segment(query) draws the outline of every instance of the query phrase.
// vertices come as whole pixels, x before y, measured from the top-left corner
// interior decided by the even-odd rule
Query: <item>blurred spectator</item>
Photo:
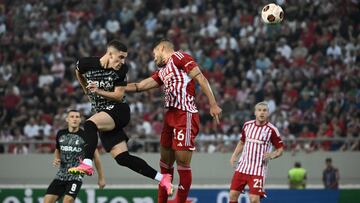
[[[326,158],[325,163],[326,163],[326,167],[323,172],[323,182],[325,189],[338,189],[339,185],[339,171],[337,168],[333,167],[332,163],[332,159],[330,158]]]
[[[128,76],[130,81],[138,81],[157,69],[152,59],[152,44],[160,38],[170,38],[178,48],[190,53],[196,58],[204,73],[208,78],[221,107],[229,108],[221,126],[211,125],[211,118],[203,117],[201,121],[202,129],[204,136],[215,137],[210,146],[211,151],[224,150],[227,145],[224,141],[228,135],[218,136],[212,132],[225,133],[242,125],[242,121],[250,119],[253,113],[249,112],[254,104],[265,99],[274,107],[271,120],[279,126],[280,133],[291,141],[288,151],[296,148],[308,150],[360,150],[359,143],[360,89],[359,71],[360,63],[359,1],[327,1],[321,5],[309,0],[297,5],[290,1],[280,1],[285,13],[289,13],[281,24],[270,26],[262,23],[257,8],[262,7],[263,1],[234,2],[230,7],[223,1],[214,2],[204,1],[157,1],[155,5],[138,1],[92,1],[85,4],[81,1],[63,0],[60,5],[45,1],[36,0],[32,1],[4,1],[0,10],[0,103],[0,124],[12,131],[16,128],[24,129],[31,119],[41,120],[45,119],[55,130],[59,125],[64,109],[71,105],[84,111],[85,115],[90,115],[89,101],[81,92],[79,85],[74,78],[73,70],[76,62],[80,57],[99,55],[108,41],[115,37],[128,43],[129,53],[127,62],[130,68]],[[158,92],[148,92],[140,96],[126,95],[133,110],[138,109],[141,114],[133,114],[141,126],[148,119],[142,116],[157,111],[160,97]],[[328,140],[314,145],[311,139],[302,146],[295,140],[309,133],[315,133],[317,138]],[[197,97],[200,113],[207,111],[206,100],[200,93]],[[162,120],[150,116],[149,124],[159,126]],[[134,127],[129,130],[129,134],[137,135],[144,129]],[[346,21],[334,20],[334,16],[342,16]],[[157,139],[157,135],[151,135],[152,139]],[[235,118],[240,122],[231,122]],[[156,134],[155,129],[149,134]]]
[[[23,130],[25,135],[27,139],[33,139],[38,137],[39,135],[40,126],[39,125],[35,118],[30,118],[29,123],[28,123],[25,125]]]
[[[303,168],[302,167],[300,162],[295,162],[294,167],[290,169],[288,173],[289,187],[291,189],[305,189],[306,187],[307,174],[305,169]]]

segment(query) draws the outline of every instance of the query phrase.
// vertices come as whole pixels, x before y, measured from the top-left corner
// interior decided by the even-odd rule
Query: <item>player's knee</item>
[[[98,129],[97,124],[90,120],[87,120],[84,124],[84,128],[88,130],[92,130],[97,131]]]
[[[123,152],[116,156],[115,159],[118,164],[122,166],[127,166],[129,163],[130,159],[130,155],[128,151],[124,151],[126,152]]]
[[[66,195],[65,195],[63,199],[63,203],[74,203],[74,198],[72,196]]]
[[[52,197],[48,195],[47,194],[44,198],[44,203],[55,203],[57,199],[57,198]]]
[[[249,195],[250,203],[260,203],[260,197],[257,195],[253,195],[251,194]]]
[[[230,201],[237,201],[240,193],[237,191],[231,190],[229,194],[229,197]]]
[[[190,161],[189,161],[185,159],[176,159],[176,162],[178,166],[186,167],[190,168]]]

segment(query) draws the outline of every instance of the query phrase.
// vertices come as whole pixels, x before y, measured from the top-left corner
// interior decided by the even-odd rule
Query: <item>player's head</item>
[[[127,46],[117,40],[113,40],[109,42],[107,46],[107,50],[106,54],[108,54],[109,58],[109,60],[107,66],[115,69],[119,69],[125,62],[125,60],[128,54],[127,51]]]
[[[326,158],[325,162],[327,167],[331,167],[332,163],[332,159],[330,158]]]
[[[71,109],[73,110],[69,110],[67,114],[66,121],[69,127],[76,128],[78,128],[80,126],[81,120],[81,116],[79,111],[75,110]]]
[[[166,63],[170,53],[171,55],[174,50],[174,46],[173,43],[166,39],[164,39],[159,41],[154,45],[153,54],[155,64],[159,67],[163,67]]]
[[[260,123],[264,123],[268,120],[269,112],[269,108],[267,102],[263,102],[265,101],[261,102],[260,102],[255,105],[255,114],[256,120]]]

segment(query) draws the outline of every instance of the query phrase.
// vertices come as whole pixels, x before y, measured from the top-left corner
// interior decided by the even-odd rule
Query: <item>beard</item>
[[[162,56],[158,57],[158,59],[155,59],[155,64],[160,68],[164,67],[166,64],[166,63],[162,61],[164,61]]]

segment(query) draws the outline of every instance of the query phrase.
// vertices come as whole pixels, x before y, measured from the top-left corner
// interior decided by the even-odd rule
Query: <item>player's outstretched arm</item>
[[[100,189],[103,189],[104,188],[106,184],[105,177],[103,170],[103,169],[100,159],[100,155],[97,149],[96,148],[94,155],[94,161],[96,169],[98,173],[98,184]]]
[[[143,80],[138,83],[128,83],[125,89],[126,92],[137,92],[146,91],[155,88],[159,87],[159,84],[151,77],[150,77]]]
[[[240,140],[237,145],[230,159],[230,161],[231,167],[232,165],[233,167],[236,162],[240,153],[242,152],[244,144],[243,141]]]
[[[77,70],[75,70],[76,76],[85,94],[89,93],[88,92],[87,87],[86,89],[87,83],[87,81],[83,75]]]
[[[212,91],[209,83],[205,76],[202,73],[198,66],[195,66],[189,73],[189,75],[190,77],[198,82],[201,88],[202,92],[204,92],[208,99],[210,104],[210,112],[211,116],[215,119],[218,124],[219,124],[219,120],[222,110],[217,104],[215,97]]]
[[[60,155],[60,153],[58,149],[55,149],[54,154],[54,158],[52,164],[54,167],[59,167],[61,162]]]

